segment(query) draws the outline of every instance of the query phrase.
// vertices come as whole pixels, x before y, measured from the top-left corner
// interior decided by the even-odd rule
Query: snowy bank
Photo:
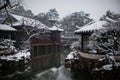
[[[4,56],[6,55],[0,56],[1,61],[2,60],[11,61],[17,61],[25,59],[26,61],[26,59],[30,59],[30,52],[23,51],[19,51],[18,53],[11,55]]]

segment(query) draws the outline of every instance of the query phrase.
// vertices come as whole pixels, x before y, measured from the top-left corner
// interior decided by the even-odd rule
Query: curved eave
[[[77,32],[77,31],[73,33],[76,34],[82,34],[87,33],[91,33],[97,30],[90,30],[88,31],[81,31]]]
[[[96,22],[92,24],[88,25],[86,25],[80,28],[73,33],[78,34],[86,33],[93,32],[97,30],[104,29],[105,27],[103,26],[107,23],[104,21],[98,21],[100,22]]]

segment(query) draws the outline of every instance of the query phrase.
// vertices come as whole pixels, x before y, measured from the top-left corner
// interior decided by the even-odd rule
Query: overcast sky
[[[119,12],[120,14],[120,0],[23,0],[24,2],[24,4],[23,4],[26,9],[28,9],[33,10],[31,11],[35,14],[37,14],[41,12],[46,12],[50,9],[56,8],[56,9],[58,12],[60,16],[60,18],[61,18],[74,12],[84,11],[85,12],[90,14],[91,16],[91,18],[93,18],[97,20],[99,19],[99,17],[103,15],[108,10],[114,11],[118,13]]]

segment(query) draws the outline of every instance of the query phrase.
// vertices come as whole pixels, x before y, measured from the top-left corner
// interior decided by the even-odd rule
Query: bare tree
[[[26,48],[30,49],[30,42],[31,38],[35,37],[40,38],[41,38],[41,35],[45,33],[45,32],[48,28],[48,27],[37,20],[25,17],[22,22],[21,24],[23,27],[22,28],[25,33],[25,35],[23,39],[22,40],[22,46],[24,46],[25,49]],[[22,48],[23,48],[23,47],[22,47]]]
[[[0,0],[1,6],[0,5],[0,10],[7,8],[12,8],[20,4],[21,2],[21,0]],[[3,4],[3,5],[2,6],[2,4]]]

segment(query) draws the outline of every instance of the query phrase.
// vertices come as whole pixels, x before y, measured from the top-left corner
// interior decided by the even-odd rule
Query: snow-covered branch
[[[118,53],[120,50],[119,51],[120,46],[120,42],[119,38],[120,32],[120,22],[119,21],[120,15],[116,14],[113,14],[113,13],[109,15],[106,15],[106,17],[104,17],[104,21],[106,21],[106,24],[102,26],[106,27],[105,28],[101,30],[96,31],[91,35],[90,40],[92,42],[89,42],[90,45],[93,44],[90,48],[91,49],[97,49],[102,51],[106,53],[106,54],[110,52],[114,54],[114,55],[118,54]]]

